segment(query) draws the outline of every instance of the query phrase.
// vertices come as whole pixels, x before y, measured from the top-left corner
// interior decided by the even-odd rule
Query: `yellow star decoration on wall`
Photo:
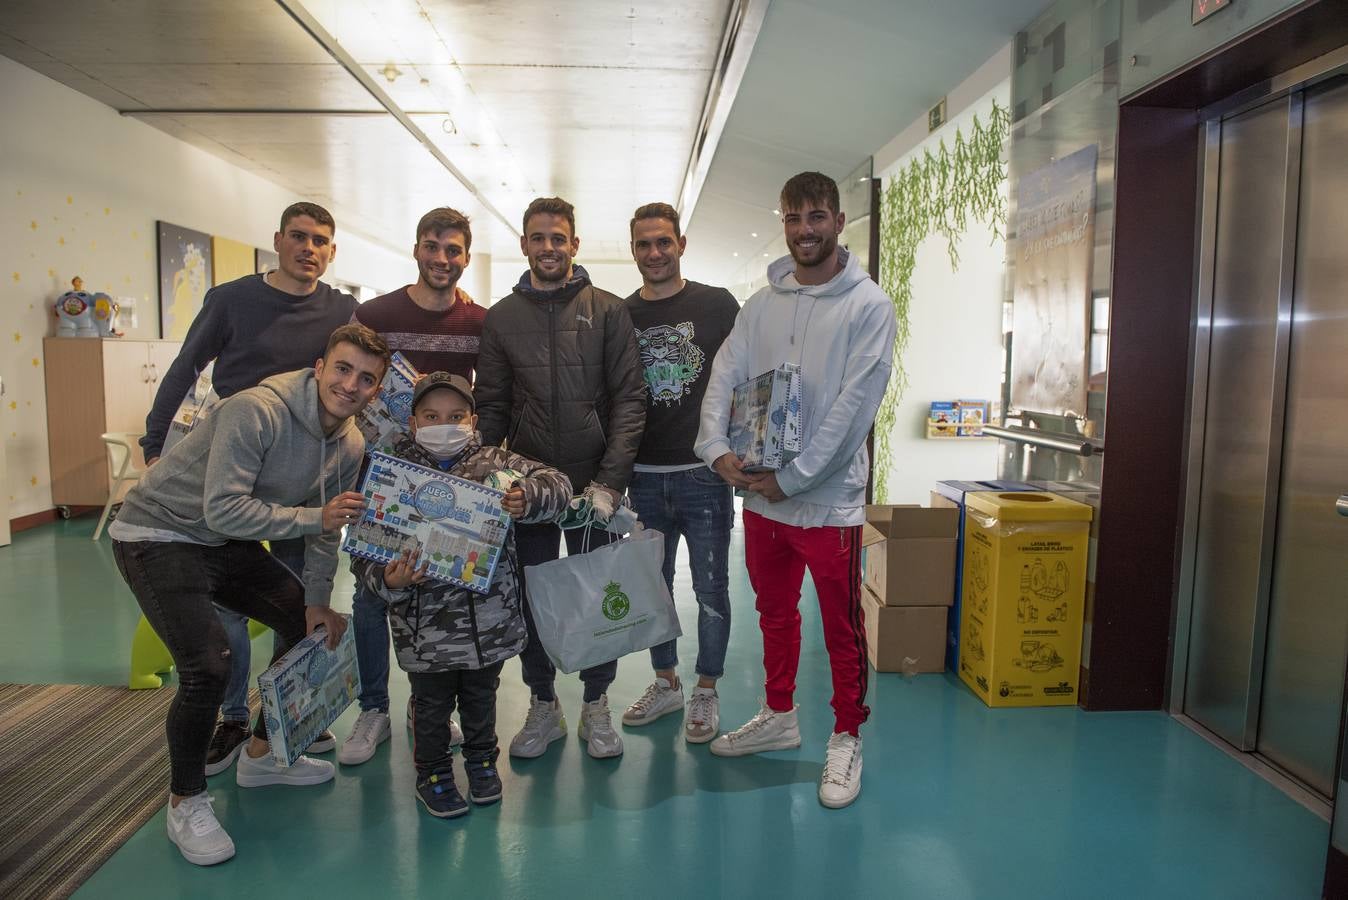
[[[109,215],[110,213],[110,209],[109,207],[105,207],[103,211],[105,215]]]
[[[17,282],[16,283],[20,281],[20,273],[16,271],[12,273],[13,282]]]
[[[38,222],[35,220],[30,220],[30,229],[35,231],[38,227]]]
[[[17,401],[11,401],[10,405],[10,409],[13,410],[17,410]]]
[[[30,480],[30,484],[35,487],[39,484],[37,476],[32,476]]]
[[[69,195],[66,197],[66,201],[68,205],[73,204],[73,196]]]
[[[62,236],[58,238],[58,244],[62,246],[66,245],[65,244],[65,240],[63,236]]]
[[[13,335],[14,340],[16,343],[21,342],[22,336],[20,332],[15,332]]]
[[[34,367],[38,367],[40,365],[40,361],[37,357],[33,357],[31,362]]]

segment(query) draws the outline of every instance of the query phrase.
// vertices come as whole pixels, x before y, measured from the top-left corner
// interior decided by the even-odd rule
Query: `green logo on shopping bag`
[[[602,611],[606,618],[617,621],[625,617],[630,612],[630,601],[627,595],[621,591],[621,585],[616,582],[610,582],[605,588],[605,594],[602,606]]]

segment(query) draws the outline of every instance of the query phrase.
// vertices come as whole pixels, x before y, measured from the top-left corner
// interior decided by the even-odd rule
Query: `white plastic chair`
[[[137,454],[136,446],[141,435],[132,433],[103,433],[101,437],[106,446],[112,479],[106,504],[92,538],[95,542],[99,540],[115,503],[119,500],[122,486],[139,480],[146,470],[136,463]]]

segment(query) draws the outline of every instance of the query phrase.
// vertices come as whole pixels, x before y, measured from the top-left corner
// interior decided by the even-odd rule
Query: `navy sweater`
[[[210,289],[187,334],[182,350],[162,380],[146,422],[146,433],[140,442],[147,459],[159,457],[171,419],[202,369],[214,359],[213,388],[222,399],[259,384],[263,379],[279,373],[310,367],[323,355],[329,337],[336,328],[351,321],[358,302],[352,296],[320,282],[314,292],[306,296],[291,295],[268,285],[262,275],[249,275]]]

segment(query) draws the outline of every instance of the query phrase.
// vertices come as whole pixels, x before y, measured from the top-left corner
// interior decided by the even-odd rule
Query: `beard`
[[[837,235],[831,234],[819,235],[819,244],[812,250],[801,250],[794,241],[788,244],[788,251],[797,265],[804,267],[810,267],[818,265],[828,258],[836,249],[838,245]]]
[[[427,266],[419,266],[419,273],[423,282],[434,290],[446,290],[455,286],[462,274],[463,270],[462,266],[450,265],[442,273]],[[444,286],[439,285],[441,280],[445,281]]]
[[[563,257],[560,265],[556,271],[547,271],[540,262],[533,258],[529,260],[530,269],[535,278],[541,282],[557,284],[565,283],[571,270],[571,262],[569,258]]]

